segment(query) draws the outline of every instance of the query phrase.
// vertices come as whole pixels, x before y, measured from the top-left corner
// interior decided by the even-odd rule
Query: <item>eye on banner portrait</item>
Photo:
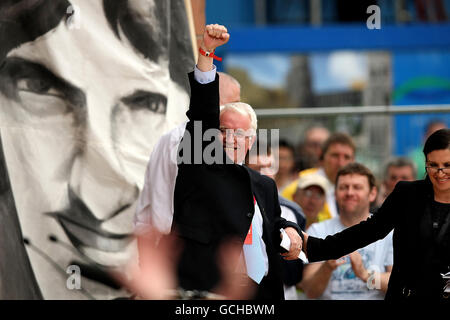
[[[184,121],[189,101],[187,74],[194,64],[194,52],[191,34],[192,24],[188,17],[189,3],[181,0],[2,0],[0,4],[0,299],[106,299],[127,296],[127,291],[115,287],[104,271],[120,271],[136,254],[136,244],[132,237],[135,204],[143,184],[146,165],[153,147],[161,135]],[[81,288],[68,286],[73,265],[81,268]]]

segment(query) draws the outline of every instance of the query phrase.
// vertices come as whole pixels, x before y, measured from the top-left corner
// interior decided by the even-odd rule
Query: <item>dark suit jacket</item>
[[[190,107],[187,115],[189,119],[184,136],[179,148],[179,154],[185,161],[179,164],[174,196],[174,217],[171,231],[178,235],[183,241],[182,251],[178,267],[179,284],[185,289],[211,290],[218,284],[220,277],[217,261],[217,253],[221,244],[231,238],[237,238],[242,244],[249,229],[254,213],[253,194],[263,215],[263,239],[266,245],[269,262],[269,273],[260,284],[256,298],[271,298],[280,299],[284,298],[281,278],[278,253],[280,240],[279,229],[291,226],[299,230],[297,225],[281,218],[277,190],[274,181],[244,166],[234,164],[228,159],[231,164],[208,164],[202,159],[197,159],[199,164],[185,163],[188,159],[194,161],[199,152],[196,148],[194,139],[188,140],[195,135],[194,121],[201,121],[202,129],[198,132],[203,133],[208,129],[219,129],[219,99],[218,74],[214,82],[202,85],[194,79],[193,73],[189,73],[191,96]],[[217,152],[221,161],[227,161],[221,142],[216,141]],[[211,142],[207,141],[201,144],[200,152],[205,150]]]
[[[442,299],[443,283],[440,273],[450,272],[450,227],[443,236],[443,240],[440,245],[436,244],[433,234],[430,207],[433,197],[433,189],[430,181],[428,179],[412,182],[399,182],[380,208],[371,218],[334,235],[326,237],[324,241],[309,236],[307,246],[307,254],[310,262],[339,258],[384,237],[394,228],[393,240],[394,258],[393,270],[390,277],[386,300],[419,299],[430,299],[437,300]]]

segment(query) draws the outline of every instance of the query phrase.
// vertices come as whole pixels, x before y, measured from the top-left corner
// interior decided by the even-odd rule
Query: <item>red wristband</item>
[[[205,51],[201,48],[199,48],[199,51],[201,55],[208,57],[210,57],[216,60],[221,61],[222,61],[222,58],[215,55],[214,53],[215,51],[210,52],[206,51]]]

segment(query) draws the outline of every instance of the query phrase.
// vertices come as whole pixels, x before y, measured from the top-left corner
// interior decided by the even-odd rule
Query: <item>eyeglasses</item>
[[[233,138],[241,139],[252,136],[254,135],[250,133],[241,129],[233,130],[234,129],[220,128],[220,131],[222,135],[227,137],[228,138],[235,137]]]
[[[310,190],[303,190],[302,194],[306,197],[308,198],[312,198],[317,200],[325,198],[323,193],[314,192]]]
[[[436,174],[440,171],[447,175],[450,175],[450,167],[444,167],[440,168],[436,166],[427,166],[425,167],[431,175],[432,174]]]

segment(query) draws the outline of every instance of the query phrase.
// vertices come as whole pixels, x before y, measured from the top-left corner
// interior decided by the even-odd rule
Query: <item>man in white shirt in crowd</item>
[[[354,252],[349,255],[337,260],[330,260],[323,262],[307,264],[304,268],[303,279],[300,285],[307,297],[312,299],[353,300],[363,299],[367,300],[384,298],[393,262],[392,232],[387,237]],[[339,170],[336,180],[336,198],[340,214],[339,216],[319,223],[312,224],[307,233],[316,237],[324,238],[368,219],[372,215],[369,211],[370,203],[375,200],[377,193],[375,178],[368,168],[358,163],[351,163]]]

